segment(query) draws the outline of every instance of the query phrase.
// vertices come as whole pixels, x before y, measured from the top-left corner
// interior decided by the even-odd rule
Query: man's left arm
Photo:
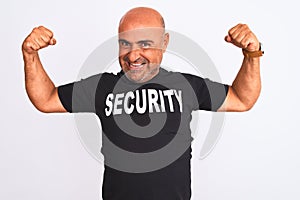
[[[229,30],[228,35],[224,38],[227,42],[231,43],[240,48],[243,49],[244,54],[244,58],[240,69],[233,83],[229,88],[226,98],[222,106],[217,111],[234,111],[238,112],[247,111],[253,107],[259,96],[261,89],[260,66],[260,57],[262,53],[260,51],[260,44],[257,38],[253,32],[249,28],[246,24],[239,24]]]

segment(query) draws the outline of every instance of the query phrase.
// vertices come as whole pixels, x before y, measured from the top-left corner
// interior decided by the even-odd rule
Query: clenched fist
[[[259,50],[260,46],[260,44],[256,36],[255,35],[246,24],[239,24],[235,26],[228,31],[228,35],[225,37],[225,41],[226,41],[233,44],[238,47],[246,50],[250,52],[257,51]]]
[[[32,31],[27,37],[24,41],[22,45],[22,51],[25,53],[32,54],[37,53],[37,51],[48,46],[49,45],[54,45],[56,44],[56,40],[53,37],[53,33],[48,29],[42,26],[40,26],[38,27],[33,29]]]

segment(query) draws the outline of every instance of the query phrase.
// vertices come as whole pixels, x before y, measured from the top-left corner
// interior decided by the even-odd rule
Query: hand
[[[256,36],[255,35],[249,28],[246,24],[239,24],[235,26],[228,31],[228,35],[225,37],[225,41],[233,44],[238,47],[246,50],[251,52],[252,51],[258,51],[260,47],[260,44]]]
[[[42,26],[40,26],[38,27],[33,29],[32,31],[27,37],[24,41],[22,45],[22,51],[29,54],[33,54],[37,53],[37,51],[50,45],[54,45],[56,44],[56,40],[53,37],[53,33],[48,29]]]

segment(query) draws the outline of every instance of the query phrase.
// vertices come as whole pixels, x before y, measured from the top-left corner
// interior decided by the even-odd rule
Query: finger
[[[35,51],[37,51],[42,48],[40,46],[38,43],[34,42],[32,44],[32,49]]]
[[[259,43],[256,37],[253,33],[248,27],[244,32],[240,34],[239,39],[241,39],[239,43],[240,43],[241,47],[242,48],[246,49],[250,51],[255,51],[259,49]]]
[[[243,25],[241,24],[237,24],[237,25],[233,27],[228,31],[228,35],[232,37],[235,36],[237,30],[241,28],[240,27]]]
[[[40,47],[37,43],[33,41],[30,41],[26,43],[25,46],[27,50],[32,51],[37,51],[41,48]]]
[[[239,24],[236,26],[232,29],[231,28],[230,34],[232,35],[230,35],[233,41],[234,41],[233,43],[240,47],[242,47],[244,44],[241,43],[245,37],[249,37],[248,36],[251,32],[251,31],[247,25],[245,24]]]
[[[38,26],[40,27],[34,28],[32,35],[35,37],[40,38],[44,41],[44,43],[39,39],[37,39],[38,42],[41,47],[45,47],[45,43],[46,44],[48,45],[53,43],[54,42],[50,40],[53,38],[53,32],[48,29],[42,26]]]
[[[251,38],[252,33],[248,27],[247,25],[241,25],[232,33],[232,37],[231,35],[233,41],[232,43],[241,48],[246,48],[248,46],[249,42],[249,38]]]
[[[226,36],[225,36],[224,40],[227,42],[231,43],[232,42],[232,38],[228,35]]]
[[[43,33],[39,36],[45,43],[49,44],[51,39],[47,34]]]
[[[41,27],[41,31],[42,29],[45,34],[44,36],[43,34],[43,39],[49,43],[47,44],[54,45],[56,44],[56,39],[52,36],[54,36],[52,31],[51,31],[48,29],[44,27]]]
[[[35,37],[34,40],[37,45],[39,45],[40,48],[43,48],[49,45],[49,41],[47,42],[46,42],[39,36],[37,37]]]
[[[247,24],[239,24],[232,28],[228,31],[228,36],[224,39],[227,41],[229,41],[236,46],[247,50],[250,51],[255,51],[259,49],[259,42],[254,34],[250,29]]]
[[[231,31],[230,35],[233,40],[237,41],[241,41],[242,36],[243,38],[244,28],[241,26],[239,26],[235,28],[234,31]]]
[[[57,42],[55,38],[51,38],[50,42],[48,43],[51,45],[55,45]]]
[[[52,38],[53,36],[53,32],[45,27],[43,26],[39,26],[38,29],[42,32],[46,34],[49,38]]]
[[[233,40],[234,40],[234,44],[235,44],[240,47],[243,48],[245,48],[247,44],[248,39],[247,32],[241,31],[242,32],[237,33],[239,32],[236,32],[236,35]]]
[[[240,42],[240,47],[244,49],[247,49],[250,43],[250,38],[248,37],[244,37]]]
[[[249,37],[249,39],[248,37],[246,42],[245,40],[245,47],[243,47],[249,51],[255,51],[259,50],[259,42],[256,41],[253,37]]]

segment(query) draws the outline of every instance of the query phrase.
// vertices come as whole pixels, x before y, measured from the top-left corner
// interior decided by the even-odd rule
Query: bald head
[[[165,28],[165,26],[163,18],[159,12],[151,8],[143,7],[139,7],[129,10],[121,19],[119,25],[119,33],[123,32],[140,28],[148,28],[150,27]]]
[[[120,21],[119,28],[119,62],[127,77],[134,82],[145,82],[150,80],[159,73],[160,62],[162,62],[163,54],[166,50],[169,39],[169,34],[165,33],[164,22],[160,13],[153,9],[144,7],[139,7],[130,10],[124,15]]]

